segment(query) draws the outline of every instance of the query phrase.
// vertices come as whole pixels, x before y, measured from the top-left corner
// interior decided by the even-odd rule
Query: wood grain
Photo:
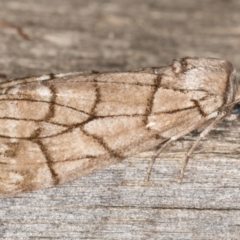
[[[57,187],[31,193],[20,194],[14,197],[0,197],[0,239],[173,239],[238,239],[240,231],[240,164],[239,160],[240,130],[240,122],[223,122],[216,127],[200,145],[189,163],[183,183],[179,186],[177,179],[186,152],[199,134],[195,132],[176,142],[163,153],[154,166],[149,184],[144,186],[143,182],[150,158],[156,149],[149,150],[123,162],[70,183]],[[0,32],[0,74],[6,74],[9,79],[47,73],[98,70],[126,70],[144,67],[160,66],[170,62],[175,58],[186,56],[204,56],[228,59],[239,70],[239,36],[240,6],[237,0],[216,2],[208,0],[199,2],[187,0],[173,1],[154,1],[140,2],[136,0],[108,1],[100,0],[96,2],[79,0],[43,1],[25,0],[0,0],[1,18],[19,26],[32,40],[26,40],[12,28],[1,27]]]

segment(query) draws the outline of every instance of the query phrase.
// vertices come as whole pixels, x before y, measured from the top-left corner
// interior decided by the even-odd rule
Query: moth
[[[149,149],[162,143],[161,148],[157,151],[150,164],[146,180],[148,180],[154,160],[167,145],[195,129],[205,126],[201,134],[187,154],[181,173],[180,180],[181,180],[189,158],[199,142],[220,120],[227,118],[231,120],[236,119],[240,111],[240,96],[234,68],[228,61],[210,58],[185,58],[174,60],[171,65],[128,72],[91,72],[87,73],[81,72],[62,74],[53,74],[7,81],[0,83],[0,194],[14,194],[49,187],[66,182],[93,172],[118,162],[141,151]]]

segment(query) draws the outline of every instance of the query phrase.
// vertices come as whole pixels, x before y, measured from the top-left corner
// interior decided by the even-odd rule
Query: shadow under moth
[[[148,180],[155,159],[167,145],[195,129],[204,126],[205,128],[187,154],[179,179],[182,180],[187,161],[201,139],[213,128],[216,123],[225,118],[234,120],[240,112],[240,95],[234,69],[230,63],[224,60],[209,58],[183,58],[175,61],[169,66],[151,68],[129,72],[120,72],[86,73],[82,72],[62,74],[53,74],[1,82],[0,87],[0,194],[14,194],[53,186],[80,177],[118,162],[141,151],[147,150],[162,143],[161,147],[156,153],[149,165],[146,180]]]

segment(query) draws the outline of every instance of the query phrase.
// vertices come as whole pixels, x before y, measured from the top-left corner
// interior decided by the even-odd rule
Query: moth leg
[[[147,171],[147,175],[144,181],[147,182],[149,181],[152,168],[155,162],[156,157],[158,157],[162,152],[171,142],[175,141],[190,132],[197,128],[197,127],[203,123],[208,119],[211,119],[212,116],[210,114],[209,116],[202,120],[201,123],[198,123],[191,126],[178,133],[178,134],[172,137],[163,144],[160,149],[156,152],[152,158]],[[187,156],[184,162],[184,164],[181,170],[180,176],[178,182],[181,183],[188,161],[191,155],[194,151],[198,144],[204,136],[206,136],[210,130],[214,127],[219,120],[223,118],[226,114],[225,112],[222,112],[218,114],[211,123],[212,124],[208,125],[200,135],[199,137],[190,150],[188,151]]]
[[[155,160],[169,144],[175,141],[181,137],[182,137],[193,130],[196,129],[196,125],[195,124],[191,126],[192,127],[187,128],[180,132],[176,135],[168,139],[154,155],[151,159],[151,161],[148,167],[147,174],[147,176],[146,176],[144,181],[147,182],[149,181],[152,168],[155,162]]]
[[[149,164],[146,177],[145,176],[144,182],[148,182],[150,178],[151,171],[156,159],[169,144],[175,140],[172,138],[168,140],[161,146],[161,147],[154,155],[151,159],[151,162]]]
[[[227,114],[224,112],[222,112],[201,132],[198,138],[194,143],[193,145],[189,150],[186,155],[186,157],[183,164],[178,181],[180,183],[181,183],[184,176],[184,174],[187,164],[189,160],[189,159],[198,145],[199,143],[212,129],[219,121],[222,118]]]

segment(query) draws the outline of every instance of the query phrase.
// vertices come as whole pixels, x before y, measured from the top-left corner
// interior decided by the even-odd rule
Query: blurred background
[[[149,1],[130,0],[112,1],[100,0],[96,1],[72,0],[42,0],[38,1],[30,0],[0,0],[0,18],[18,26],[30,37],[30,41],[24,40],[11,28],[1,27],[0,32],[0,69],[10,77],[19,77],[27,74],[33,75],[51,72],[64,72],[86,70],[124,70],[161,65],[170,63],[173,59],[186,56],[206,56],[228,59],[238,68],[239,58],[240,15],[240,2],[236,0],[207,0],[199,1],[183,0],[177,1],[169,0]]]
[[[179,186],[177,178],[186,152],[196,138],[197,134],[187,136],[182,140],[176,142],[156,161],[149,185],[145,186],[141,184],[146,174],[147,167],[154,150],[140,154],[121,163],[77,180],[57,187],[10,197],[0,197],[0,239],[181,239],[239,239],[240,227],[240,165],[239,161],[240,123],[229,123],[225,122],[218,125],[200,145],[189,165],[183,183]],[[226,59],[233,63],[238,73],[240,69],[240,1],[236,0],[149,0],[145,1],[135,0],[99,0],[95,1],[79,0],[0,0],[0,76],[6,75],[8,79],[52,73],[99,70],[100,71],[123,71],[141,68],[159,66],[171,63],[173,59],[188,56],[212,57]]]

